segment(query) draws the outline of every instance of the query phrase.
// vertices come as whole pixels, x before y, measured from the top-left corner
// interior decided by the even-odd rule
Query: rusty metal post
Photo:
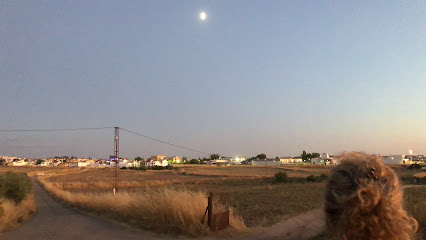
[[[229,227],[230,200],[230,196],[228,192],[211,192],[208,201],[208,224],[211,231],[219,231],[225,229]]]

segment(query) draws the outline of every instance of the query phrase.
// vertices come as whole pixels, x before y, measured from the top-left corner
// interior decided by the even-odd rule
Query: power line
[[[91,130],[110,129],[115,128],[113,127],[101,127],[97,128],[69,128],[51,129],[0,129],[0,132],[40,132],[57,131],[80,131]]]
[[[151,137],[126,129],[122,128],[119,128],[122,130],[139,136],[155,141],[165,144],[180,148],[204,154],[211,155],[211,153],[206,152],[193,149],[179,145],[171,143],[161,140]]]

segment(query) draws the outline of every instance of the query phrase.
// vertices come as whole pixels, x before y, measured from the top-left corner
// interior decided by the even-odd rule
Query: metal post
[[[113,171],[113,190],[114,196],[117,191],[118,191],[119,183],[119,127],[115,127],[114,147],[114,159],[115,165]]]
[[[268,176],[268,170],[267,163],[267,159],[265,159],[266,167],[266,179]]]

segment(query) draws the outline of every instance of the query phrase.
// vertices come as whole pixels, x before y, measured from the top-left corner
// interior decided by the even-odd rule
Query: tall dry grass
[[[97,194],[93,193],[71,193],[59,188],[54,184],[47,181],[48,176],[40,176],[38,179],[45,189],[55,197],[73,206],[98,213],[142,228],[162,233],[172,233],[193,236],[201,236],[209,233],[206,223],[202,223],[202,221],[207,204],[207,199],[205,194],[201,192],[193,192],[186,190],[178,190],[166,188],[159,190],[149,190],[144,193],[136,194],[132,193],[120,192],[115,195],[108,193]],[[240,217],[231,216],[230,223],[232,228],[236,230],[243,230],[245,227]]]
[[[0,199],[0,233],[13,229],[21,223],[26,221],[30,219],[36,210],[36,207],[32,193],[27,195],[21,203],[17,204],[11,201],[4,199]]]

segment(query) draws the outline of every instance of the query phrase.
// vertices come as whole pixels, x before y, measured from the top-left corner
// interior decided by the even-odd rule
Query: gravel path
[[[101,219],[97,217],[93,217],[71,208],[65,207],[57,202],[43,190],[37,182],[33,180],[33,191],[37,207],[37,213],[31,220],[23,224],[17,228],[0,236],[0,239],[15,240],[24,240],[28,239],[33,240],[93,240],[97,239],[101,240],[124,239],[128,240],[139,239],[175,239],[168,236],[164,236],[141,230],[136,230],[114,222]]]

